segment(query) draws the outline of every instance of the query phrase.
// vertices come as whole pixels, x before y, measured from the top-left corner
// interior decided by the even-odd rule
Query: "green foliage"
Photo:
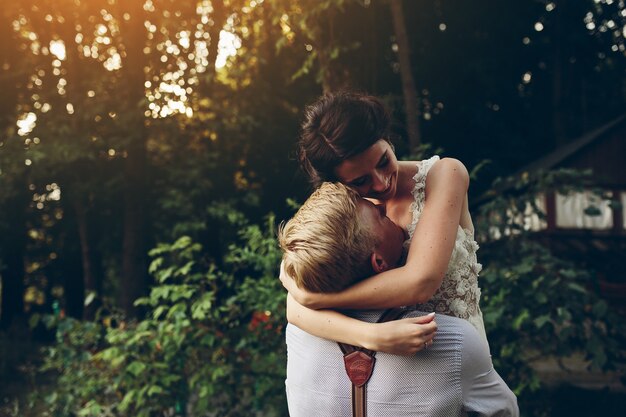
[[[271,215],[262,227],[245,223],[239,214],[234,217],[240,228],[239,241],[231,245],[223,267],[219,269],[203,255],[202,246],[183,236],[171,244],[160,244],[149,253],[152,258],[150,270],[155,282],[149,295],[135,302],[146,310],[144,320],[127,322],[115,316],[104,317],[98,322],[83,322],[71,319],[46,318],[49,324],[57,327],[57,343],[47,350],[43,371],[55,371],[59,376],[53,390],[44,399],[53,415],[103,416],[108,415],[126,416],[181,415],[187,414],[231,416],[248,415],[251,408],[267,415],[285,415],[284,388],[285,351],[283,336],[285,295],[276,276],[281,255],[274,238],[274,219]]]
[[[623,349],[626,330],[621,320],[611,310],[608,304],[593,291],[595,272],[570,254],[556,253],[543,234],[527,231],[523,224],[523,218],[533,213],[545,218],[536,202],[536,197],[543,193],[557,190],[564,193],[580,189],[590,180],[590,173],[566,170],[509,178],[497,182],[490,201],[482,206],[477,225],[477,231],[482,238],[481,260],[487,267],[481,272],[482,307],[495,367],[525,402],[532,400],[541,383],[533,365],[538,360],[549,358],[560,360],[582,353],[590,369],[608,370],[625,361]]]
[[[57,323],[58,340],[48,353],[46,369],[60,373],[60,382],[48,400],[56,415],[134,414],[138,409],[184,412],[183,403],[199,408],[209,397],[215,410],[227,409],[238,395],[233,414],[255,400],[258,409],[282,409],[282,379],[273,376],[283,371],[282,338],[263,326],[280,329],[283,297],[275,277],[277,251],[267,229],[251,226],[228,206],[212,205],[207,219],[206,207],[216,199],[238,201],[255,220],[292,193],[301,201],[307,186],[294,180],[295,159],[288,160],[304,105],[325,90],[347,85],[389,97],[396,110],[402,108],[393,33],[387,2],[331,0],[269,1],[253,3],[241,0],[212,3],[209,18],[198,15],[198,1],[158,2],[127,14],[131,1],[105,0],[6,3],[0,13],[0,29],[5,48],[0,59],[0,133],[0,206],[5,214],[0,224],[0,253],[4,283],[11,282],[8,271],[43,295],[64,287],[58,301],[68,314],[80,316],[83,298],[80,270],[88,261],[101,280],[105,300],[131,286],[120,278],[124,216],[123,190],[134,183],[145,206],[146,231],[138,240],[158,243],[189,234],[203,249],[187,240],[157,248],[151,270],[157,285],[142,303],[147,319],[135,323],[112,316],[94,324],[65,319]],[[419,83],[424,135],[466,162],[491,157],[495,176],[554,146],[554,127],[563,114],[572,138],[624,111],[623,65],[623,36],[613,37],[613,31],[588,31],[580,16],[615,17],[624,7],[589,1],[561,3],[550,13],[541,2],[478,2],[464,6],[443,2],[405,2],[416,79]],[[510,231],[509,237],[484,245],[481,255],[487,262],[486,280],[505,275],[523,260],[529,265],[516,272],[519,282],[532,284],[534,268],[558,267],[560,284],[577,296],[571,300],[600,314],[607,307],[596,303],[587,290],[592,275],[557,257],[535,258],[543,246],[522,246],[529,236],[508,215],[535,205],[527,179],[511,185],[517,200],[494,198],[489,226]],[[560,312],[520,313],[520,302],[494,297],[507,281],[500,279],[485,289],[486,312],[494,326],[503,326],[503,347],[535,320],[542,330],[551,329]],[[193,112],[153,117],[151,104],[159,108],[182,97],[158,86],[175,80],[186,89],[184,102]],[[241,46],[221,69],[214,66],[221,29],[238,36]],[[146,184],[124,173],[124,166],[139,141],[146,150]],[[579,45],[549,72],[541,65],[553,59],[557,33],[568,35],[557,42]],[[545,87],[554,77],[563,77],[563,85],[583,86],[563,91],[560,108],[554,107],[554,89]],[[31,133],[19,134],[15,122],[31,112],[38,117]],[[64,60],[49,52],[52,40],[66,44]],[[604,344],[595,341],[588,346],[601,367]],[[240,240],[224,255],[234,233],[226,224],[240,224]],[[213,368],[203,371],[195,355],[203,348]],[[198,66],[197,40],[207,48],[208,63]],[[437,153],[436,147],[410,150],[397,143],[399,153]],[[48,186],[54,183],[62,189],[61,201],[51,199]],[[577,319],[566,298],[561,314]],[[532,70],[532,83],[520,85],[520,75]],[[111,70],[104,64],[117,56],[122,66]],[[545,31],[527,33],[538,20],[546,26]],[[75,212],[80,208],[88,213],[81,225]],[[22,284],[8,297],[22,299]],[[186,46],[181,42],[184,32],[192,36]],[[557,14],[566,7],[575,7],[574,13]],[[155,347],[167,342],[168,355]],[[103,259],[80,258],[94,252]],[[230,388],[238,380],[247,390]],[[38,309],[50,308],[51,296]],[[579,70],[566,72],[574,60]],[[78,238],[80,225],[87,239]],[[445,32],[436,23],[448,22]],[[249,335],[251,322],[258,335]],[[608,348],[606,366],[613,360]],[[501,346],[495,334],[492,346]]]

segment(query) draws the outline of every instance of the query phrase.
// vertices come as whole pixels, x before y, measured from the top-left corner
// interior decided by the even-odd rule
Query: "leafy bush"
[[[117,315],[109,315],[96,322],[82,322],[70,319],[45,318],[50,326],[57,326],[57,343],[48,349],[44,369],[58,375],[57,383],[44,399],[53,416],[183,416],[287,415],[284,388],[286,354],[283,335],[285,295],[277,278],[280,253],[275,241],[273,216],[262,227],[248,224],[243,215],[225,206],[215,205],[210,213],[238,231],[237,244],[231,244],[221,260],[209,260],[199,245],[186,236],[171,244],[161,244],[149,254],[154,258],[149,270],[156,281],[150,295],[137,301],[145,310],[145,319],[129,323]],[[576,260],[554,253],[542,234],[526,231],[519,219],[530,212],[545,216],[534,202],[538,194],[553,190],[571,191],[586,185],[590,174],[571,171],[560,171],[503,180],[496,184],[489,201],[482,205],[475,224],[482,246],[480,257],[486,266],[481,275],[483,294],[482,306],[495,366],[518,395],[522,410],[537,415],[548,409],[540,380],[532,365],[536,358],[565,358],[575,352],[583,352],[591,367],[605,370],[623,362],[624,326],[608,305],[591,290],[594,272]]]
[[[551,241],[541,232],[529,232],[523,225],[523,217],[533,214],[545,219],[545,215],[536,204],[536,197],[543,193],[558,191],[564,193],[590,188],[591,173],[568,170],[560,170],[504,179],[496,183],[489,202],[482,205],[477,220],[477,233],[482,239],[480,256],[486,267],[481,274],[482,299],[481,303],[495,366],[520,397],[521,403],[532,401],[535,393],[541,386],[541,382],[532,365],[535,360],[550,357],[558,360],[566,358],[575,353],[583,353],[590,367],[596,370],[609,370],[624,362],[624,336],[626,332],[622,321],[598,295],[594,290],[595,272],[574,255],[555,251]],[[597,189],[598,198],[607,198]]]
[[[250,415],[252,410],[268,415],[286,415],[284,395],[285,361],[286,356],[283,335],[285,295],[276,276],[280,258],[274,235],[274,219],[270,216],[263,228],[247,224],[242,216],[232,216],[233,222],[240,230],[240,244],[231,245],[220,270],[202,255],[202,247],[185,236],[170,244],[162,244],[149,253],[153,259],[149,270],[156,282],[148,296],[137,301],[145,310],[145,319],[132,323],[112,315],[95,322],[47,318],[48,324],[57,326],[57,344],[48,349],[43,370],[58,372],[58,382],[45,399],[52,415],[65,417],[74,413],[80,416],[178,416],[190,413],[196,416],[227,416]]]

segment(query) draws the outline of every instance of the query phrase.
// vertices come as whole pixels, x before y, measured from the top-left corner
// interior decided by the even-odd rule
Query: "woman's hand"
[[[424,349],[428,346],[433,343],[433,338],[437,329],[437,325],[434,319],[436,314],[434,312],[424,316],[408,318],[381,323],[372,324],[375,330],[371,332],[371,342],[365,347],[369,349],[398,355],[409,356]]]
[[[280,275],[279,277],[283,286],[298,303],[306,307],[313,309],[318,309],[324,307],[319,304],[323,294],[312,293],[298,287],[292,277],[288,275],[284,268],[284,262],[281,262],[280,269]]]

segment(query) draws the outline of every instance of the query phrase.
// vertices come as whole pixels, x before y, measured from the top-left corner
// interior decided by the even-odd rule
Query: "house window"
[[[494,239],[500,239],[503,235],[506,236],[521,234],[522,230],[527,231],[540,231],[547,228],[547,223],[545,219],[546,209],[546,198],[544,194],[539,194],[534,201],[534,206],[530,202],[526,202],[522,213],[518,207],[513,206],[506,210],[506,222],[507,226],[502,227],[492,226],[489,229],[489,236]],[[502,217],[492,212],[491,217],[491,222],[500,222]]]
[[[534,201],[534,207],[530,202],[526,202],[524,213],[513,209],[507,209],[507,215],[510,220],[510,222],[522,227],[526,231],[539,231],[547,228],[547,223],[544,218],[546,211],[546,199],[544,193],[536,197]],[[505,234],[510,234],[510,232],[505,231]],[[541,216],[538,212],[542,214]]]
[[[595,194],[589,191],[571,193],[566,195],[556,194],[556,226],[560,228],[605,230],[613,228],[613,213],[608,201],[601,198]]]
[[[525,213],[524,218],[524,230],[538,231],[543,230],[547,228],[547,221],[545,220],[545,216],[547,212],[546,199],[545,194],[541,194],[535,198],[535,208],[531,207],[531,205],[527,204]],[[537,211],[541,212],[541,217],[540,215]]]

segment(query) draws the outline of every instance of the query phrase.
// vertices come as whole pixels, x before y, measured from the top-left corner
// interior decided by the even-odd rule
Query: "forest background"
[[[394,111],[397,154],[406,159],[436,153],[461,159],[472,172],[471,199],[475,200],[529,162],[624,113],[626,101],[626,8],[623,0],[422,1],[380,0],[201,0],[17,0],[3,5],[0,12],[0,288],[0,412],[4,415],[135,415],[285,415],[284,380],[284,294],[276,277],[280,255],[275,242],[276,222],[289,217],[310,191],[293,155],[304,106],[323,93],[348,88],[381,95]],[[559,258],[519,229],[519,233],[483,245],[483,304],[496,366],[519,396],[524,414],[606,415],[618,401],[612,393],[549,389],[531,364],[536,356],[564,357],[581,351],[591,370],[609,370],[622,365],[624,347],[619,317],[589,288],[594,272],[574,259]],[[517,195],[495,197],[479,210],[502,210],[503,216],[489,216],[484,227],[508,227],[506,209],[521,207],[546,188],[583,186],[589,173],[560,172],[538,177],[508,178]]]

